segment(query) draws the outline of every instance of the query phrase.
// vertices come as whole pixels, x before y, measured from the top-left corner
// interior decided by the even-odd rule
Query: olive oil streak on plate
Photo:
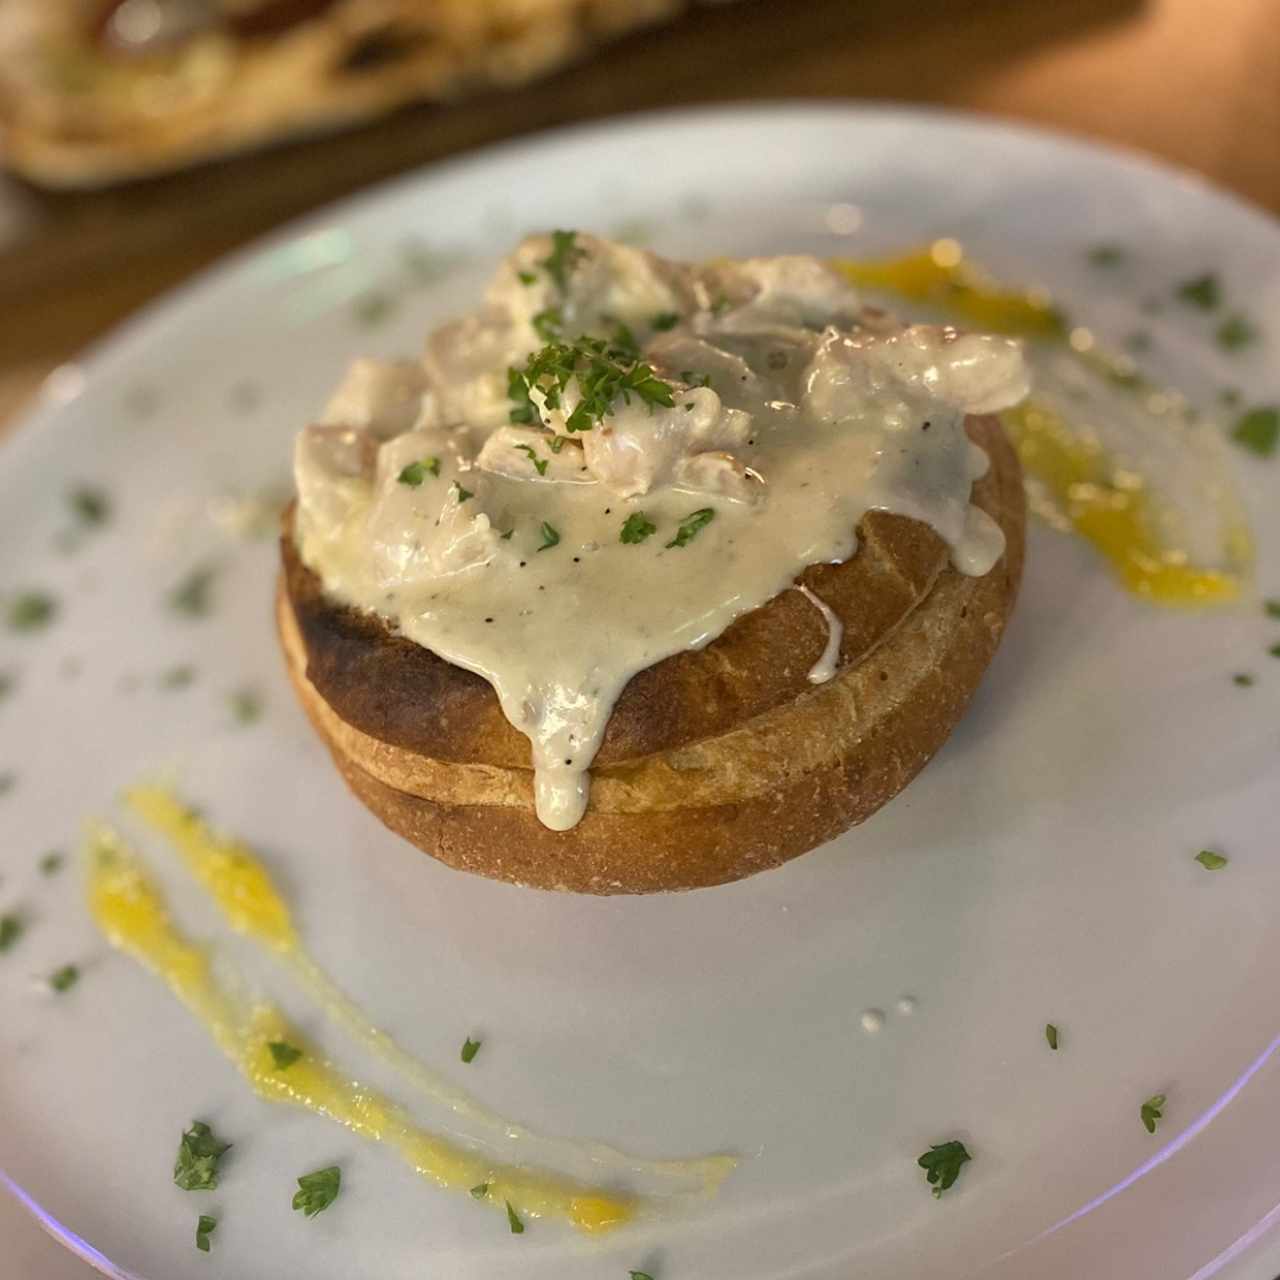
[[[155,973],[208,1031],[223,1054],[233,1062],[253,1091],[266,1100],[288,1103],[332,1119],[362,1137],[391,1146],[418,1174],[444,1189],[466,1193],[483,1185],[488,1192],[475,1198],[495,1207],[511,1203],[523,1216],[563,1218],[585,1233],[607,1231],[633,1218],[639,1202],[570,1183],[547,1172],[496,1164],[414,1124],[402,1107],[342,1073],[317,1055],[279,1009],[265,1002],[242,1010],[213,975],[208,956],[177,931],[158,889],[137,858],[108,827],[94,825],[86,853],[89,906],[95,922],[111,944]],[[272,1042],[302,1047],[301,1057],[282,1070],[270,1050]],[[250,912],[261,906],[278,921],[279,915],[260,893]],[[246,878],[261,890],[261,878],[251,874]]]
[[[1280,237],[1273,223],[1180,175],[1040,133],[911,112],[800,108],[667,116],[528,142],[423,175],[323,214],[199,282],[52,382],[30,425],[6,441],[0,475],[0,604],[29,589],[57,602],[44,629],[0,634],[0,773],[14,778],[0,801],[0,912],[21,912],[27,929],[0,959],[0,1165],[55,1223],[142,1280],[272,1280],[285,1268],[314,1280],[403,1280],[424,1275],[541,1280],[734,1275],[735,1280],[884,1280],[969,1269],[965,1280],[1191,1277],[1280,1204],[1280,1170],[1259,1135],[1280,1126],[1274,993],[1280,982],[1280,865],[1264,834],[1275,829],[1280,633],[1246,588],[1238,606],[1194,613],[1153,608],[1118,589],[1104,559],[1080,539],[1034,527],[1023,595],[1002,649],[956,735],[905,795],[862,828],[778,872],[711,892],[605,903],[514,890],[444,870],[386,834],[342,792],[286,689],[269,623],[274,547],[230,542],[204,515],[284,479],[290,442],[353,354],[401,355],[478,288],[488,266],[523,229],[646,222],[658,250],[692,258],[795,250],[868,263],[951,236],[1000,280],[1041,283],[1072,323],[1043,349],[1076,360],[1075,328],[1113,350],[1139,325],[1153,336],[1140,372],[1204,410],[1238,387],[1243,409],[1277,402]],[[458,1079],[542,1133],[591,1135],[641,1155],[738,1150],[746,1157],[714,1200],[591,1238],[548,1220],[513,1235],[501,1213],[428,1187],[385,1152],[298,1109],[261,1102],[158,981],[100,943],[74,875],[41,876],[43,850],[72,847],[82,815],[113,811],[121,788],[163,772],[210,818],[262,850],[308,948],[417,1060],[452,1064],[467,1033],[486,1045]],[[1277,461],[1231,447],[1231,465],[1258,538],[1257,589],[1280,598]],[[177,1136],[198,1117],[233,1144],[215,1195],[180,1192],[169,1179]],[[217,949],[305,1028],[308,1004],[253,943],[227,930]],[[112,518],[74,551],[59,550],[68,494],[86,485],[108,494]],[[209,906],[182,864],[157,849],[149,869],[179,921],[197,923]],[[416,1105],[390,1069],[322,1026],[313,1039],[392,1098]],[[343,1195],[314,1221],[290,1209],[299,1174],[338,1164]],[[957,1183],[935,1202],[916,1158],[954,1138],[972,1155]],[[1187,548],[1190,566],[1232,571],[1210,504],[1204,545],[1155,521],[1162,547]],[[1235,353],[1213,342],[1227,307],[1249,313],[1261,336]],[[1217,314],[1178,301],[1179,283],[1212,271],[1225,292]],[[405,275],[405,246],[426,244],[450,269],[433,285]],[[165,599],[209,566],[204,613],[175,613]],[[1129,263],[1102,273],[1086,261],[1097,242],[1125,245]],[[1123,481],[1130,462],[1099,429],[1105,481]],[[237,722],[226,699],[245,687],[260,692],[259,719]],[[193,1244],[198,1213],[219,1218],[207,1256]],[[1140,1122],[1143,1100],[1166,1097],[1156,1135]],[[1211,875],[1193,860],[1206,847],[1230,858]],[[72,963],[80,981],[58,993],[47,978]],[[886,1011],[877,1036],[858,1025],[866,1009]],[[193,670],[184,687],[161,687],[164,672]],[[361,299],[389,298],[375,319]]]
[[[447,1107],[456,1115],[530,1149],[529,1158],[556,1159],[577,1164],[596,1176],[626,1174],[657,1181],[669,1195],[674,1185],[712,1195],[738,1162],[729,1156],[657,1161],[643,1160],[600,1143],[568,1141],[536,1133],[478,1102],[473,1096],[409,1054],[340,989],[304,948],[285,902],[262,862],[244,842],[220,835],[170,791],[154,784],[130,787],[125,794],[127,806],[175,850],[232,930],[248,937],[280,959],[327,1016],[391,1066],[424,1097]],[[118,913],[112,917],[112,943],[138,953],[138,939],[124,928],[125,918]],[[174,985],[167,967],[150,954],[149,965]],[[545,1211],[512,1197],[513,1202],[535,1216]],[[138,898],[141,907],[154,907],[154,893]],[[468,1189],[476,1184],[450,1179],[447,1184]],[[141,871],[135,860],[133,883],[142,884]]]

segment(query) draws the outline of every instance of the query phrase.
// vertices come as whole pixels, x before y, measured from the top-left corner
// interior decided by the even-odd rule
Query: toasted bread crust
[[[787,591],[737,621],[706,649],[675,655],[633,678],[617,705],[593,773],[591,803],[583,820],[568,832],[550,831],[534,815],[528,741],[506,722],[488,683],[391,632],[382,620],[330,602],[296,554],[287,525],[277,618],[291,678],[308,714],[352,789],[391,829],[451,866],[527,885],[594,893],[649,892],[718,884],[782,863],[865,819],[906,785],[951,732],[991,659],[1015,600],[1022,565],[1025,510],[1017,459],[994,418],[971,419],[970,433],[991,455],[992,471],[974,488],[974,498],[1006,533],[1006,554],[985,578],[964,577],[948,565],[942,542],[927,527],[901,517],[871,512],[860,525],[861,549],[843,565],[811,567],[799,578],[831,606],[846,628],[838,673],[827,685],[810,686],[806,674],[826,643],[826,624],[799,592]]]

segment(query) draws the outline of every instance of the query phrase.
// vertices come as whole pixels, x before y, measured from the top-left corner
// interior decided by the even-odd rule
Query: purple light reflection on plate
[[[1005,1253],[995,1261],[1002,1262],[1033,1246],[1089,1214],[1125,1190],[1176,1154],[1209,1125],[1235,1098],[1280,1047],[1279,1034],[1260,1053],[1218,1099],[1171,1141],[1116,1184],[1026,1242]],[[1207,1280],[1261,1236],[1280,1218],[1280,1206],[1276,1206],[1247,1232],[1192,1275],[1188,1280]]]
[[[60,1244],[110,1280],[141,1280],[141,1278],[120,1268],[86,1241],[60,1222],[33,1198],[6,1173],[0,1168],[0,1188],[7,1190],[43,1229],[49,1235]]]

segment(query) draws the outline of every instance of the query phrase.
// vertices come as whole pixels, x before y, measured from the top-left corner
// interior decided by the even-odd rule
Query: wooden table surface
[[[865,97],[940,104],[1030,120],[1136,147],[1199,170],[1267,208],[1280,210],[1280,0],[879,0],[749,0],[739,5],[702,7],[673,26],[637,35],[539,85],[452,106],[415,108],[339,138],[312,141],[113,191],[54,194],[0,179],[0,423],[11,418],[46,374],[131,310],[233,247],[308,209],[391,174],[486,143],[562,123],[657,107],[743,99]]]

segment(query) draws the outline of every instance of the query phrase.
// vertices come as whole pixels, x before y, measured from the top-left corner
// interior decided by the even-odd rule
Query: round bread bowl
[[[831,607],[844,626],[836,676],[821,686],[807,680],[828,639],[825,619],[798,591],[788,590],[740,618],[706,647],[674,655],[632,677],[615,707],[592,772],[590,804],[583,820],[568,831],[550,831],[535,816],[528,740],[505,719],[489,683],[395,633],[384,619],[332,600],[296,551],[291,510],[285,514],[277,622],[289,674],[305,710],[351,789],[390,829],[450,866],[527,886],[601,894],[679,890],[727,882],[779,865],[866,819],[910,782],[955,727],[993,656],[1016,598],[1023,562],[1025,503],[1018,460],[995,417],[970,417],[966,427],[992,460],[989,472],[974,487],[972,500],[1002,526],[1006,551],[988,575],[970,578],[953,569],[942,539],[920,521],[873,510],[860,521],[858,553],[842,564],[809,566],[797,579]]]

